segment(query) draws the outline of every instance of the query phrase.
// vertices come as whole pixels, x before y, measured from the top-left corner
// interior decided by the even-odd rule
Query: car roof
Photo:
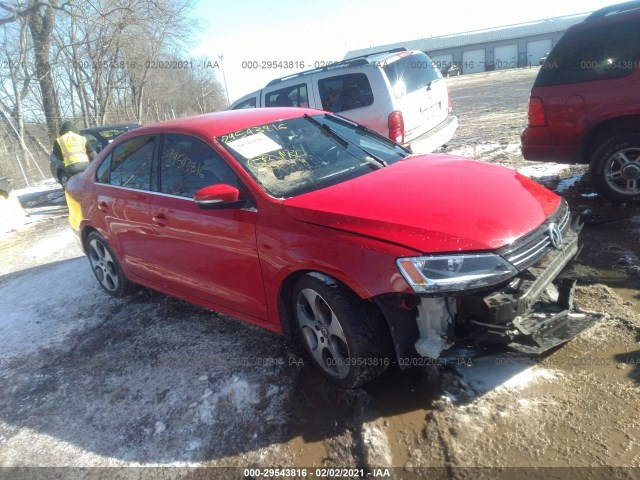
[[[307,76],[316,73],[339,70],[351,67],[356,67],[366,65],[378,65],[384,63],[390,63],[404,56],[410,55],[419,52],[415,50],[408,50],[402,47],[392,49],[378,52],[374,52],[346,59],[320,67],[292,74],[287,76],[274,79],[265,86],[269,87],[288,80]]]
[[[126,124],[115,124],[107,125],[96,127],[90,127],[81,129],[81,132],[98,132],[111,130],[118,129],[128,129],[139,128],[141,125],[134,123],[130,123]]]
[[[615,17],[618,15],[623,14],[640,14],[640,2],[636,0],[634,1],[630,1],[623,3],[611,5],[595,11],[586,18],[583,23],[588,23],[599,19]]]
[[[163,133],[174,132],[195,133],[208,138],[220,136],[232,132],[264,124],[303,116],[305,114],[314,115],[326,113],[315,109],[288,107],[272,107],[268,108],[259,108],[235,110],[228,110],[166,121],[150,125],[135,130],[136,135],[147,133]]]

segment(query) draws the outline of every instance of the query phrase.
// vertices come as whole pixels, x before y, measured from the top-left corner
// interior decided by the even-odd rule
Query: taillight
[[[546,126],[546,117],[542,100],[538,97],[530,97],[528,105],[528,123],[530,127]]]
[[[402,144],[404,143],[404,123],[402,113],[399,111],[394,111],[389,114],[388,118],[389,138],[397,143]]]
[[[453,106],[452,101],[451,92],[449,88],[447,88],[448,100],[448,114],[451,114],[452,112]]]

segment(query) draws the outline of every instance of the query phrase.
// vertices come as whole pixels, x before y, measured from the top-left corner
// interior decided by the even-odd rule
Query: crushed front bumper
[[[457,350],[465,351],[472,346],[502,345],[526,354],[538,355],[568,341],[601,319],[603,315],[577,312],[573,301],[576,281],[562,273],[580,251],[578,236],[582,225],[570,223],[570,213],[566,204],[562,204],[556,213],[528,236],[496,253],[514,265],[519,273],[506,285],[498,289],[469,292],[450,296],[439,310],[434,299],[415,295],[396,294],[382,295],[373,299],[387,319],[400,368],[406,368],[422,356],[419,351],[431,359],[437,358],[438,353],[423,349],[425,340],[434,340],[445,348],[438,355],[453,359]],[[436,310],[427,312],[429,306]],[[556,236],[552,241],[552,231]]]
[[[598,321],[602,316],[576,312],[573,303],[576,280],[557,277],[579,252],[578,236],[581,226],[575,224],[564,232],[563,244],[559,248],[551,250],[542,260],[521,272],[515,280],[499,291],[486,295],[467,295],[460,298],[461,314],[469,328],[467,339],[478,345],[501,344],[523,353],[538,354],[549,350],[571,339]]]

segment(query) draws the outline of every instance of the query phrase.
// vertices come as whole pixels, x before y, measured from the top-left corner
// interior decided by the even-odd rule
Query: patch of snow
[[[559,193],[563,193],[564,192],[574,185],[584,177],[585,173],[580,173],[580,174],[564,179],[560,182],[554,190]]]
[[[49,178],[49,179],[39,182],[29,187],[13,190],[19,198],[20,197],[27,194],[38,193],[60,188],[60,184],[53,178]]]
[[[550,163],[540,163],[542,164],[531,165],[519,168],[516,170],[521,174],[527,176],[531,178],[536,178],[554,176],[558,176],[562,172],[570,168],[570,165]]]
[[[497,150],[499,150],[501,147],[499,143],[485,143],[487,144],[482,144],[478,145],[475,149],[475,153],[477,154],[481,154]]]
[[[559,376],[557,372],[531,365],[526,358],[511,357],[487,356],[474,358],[472,366],[459,366],[455,368],[463,378],[464,383],[478,395],[499,389],[504,389],[508,390],[521,389],[538,380],[553,380]]]
[[[42,264],[52,256],[52,252],[56,252],[68,245],[75,245],[75,237],[71,229],[67,228],[59,231],[50,237],[46,237],[36,241],[33,245],[24,251],[24,257],[32,257],[32,260]],[[83,253],[78,249],[78,257]]]
[[[506,152],[509,153],[520,153],[520,144],[518,143],[514,143],[512,144],[508,144],[506,148]]]
[[[156,435],[161,433],[165,431],[166,429],[166,425],[163,423],[159,421],[155,423],[155,433]]]
[[[232,405],[238,413],[245,412],[260,401],[258,390],[258,385],[251,384],[246,380],[234,376],[233,378],[221,387],[215,394],[211,389],[207,388],[202,397],[203,401],[197,408],[197,414],[201,422],[211,426],[218,421],[217,414],[220,407],[223,403]]]
[[[389,441],[386,434],[372,422],[368,422],[363,425],[362,434],[362,439],[367,452],[367,464],[370,466],[393,465],[393,460]]]
[[[562,375],[558,372],[543,368],[536,367],[532,367],[514,376],[502,384],[501,387],[508,389],[520,389],[525,387],[532,383],[536,382],[540,379],[550,381],[557,378]]]
[[[464,146],[462,147],[454,148],[447,152],[448,153],[452,155],[458,155],[464,157],[469,157],[469,158],[473,157],[475,152],[475,148],[472,146]]]
[[[1,202],[11,205],[11,209],[7,208],[3,205],[0,212],[0,239],[8,236],[14,231],[21,231],[43,220],[67,214],[66,200],[59,184],[55,180],[51,179],[27,188],[12,190],[7,201],[2,198]],[[8,218],[9,209],[13,213]],[[31,205],[35,200],[35,205]]]
[[[266,396],[270,397],[280,392],[281,391],[280,387],[279,387],[275,385],[269,385],[266,392]]]
[[[30,354],[41,348],[61,343],[73,330],[98,323],[103,319],[86,313],[91,311],[95,302],[104,297],[84,257],[62,261],[49,266],[37,267],[37,271],[14,278],[10,281],[0,281],[0,309],[3,313],[0,317],[0,350],[7,358],[18,357]]]
[[[198,439],[193,439],[195,440],[191,440],[187,446],[187,450],[189,451],[193,451],[198,449],[202,447],[202,442]]]

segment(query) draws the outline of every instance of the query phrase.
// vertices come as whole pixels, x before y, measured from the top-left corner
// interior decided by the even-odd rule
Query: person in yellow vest
[[[81,135],[71,121],[65,121],[62,125],[59,131],[59,136],[54,143],[53,150],[53,154],[58,160],[64,164],[66,173],[70,177],[85,170],[91,160],[97,156],[95,150],[87,139]]]

